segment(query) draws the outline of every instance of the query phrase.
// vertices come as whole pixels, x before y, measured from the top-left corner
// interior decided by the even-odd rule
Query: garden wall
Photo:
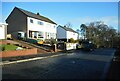
[[[0,44],[7,44],[7,42],[6,41],[2,41],[1,39]]]
[[[66,43],[66,50],[69,50],[76,49],[76,47],[77,43]]]
[[[10,51],[6,51],[0,52],[0,58],[3,57],[12,57],[19,56],[32,55],[36,55],[37,53],[37,48],[33,48],[31,49],[19,50]]]

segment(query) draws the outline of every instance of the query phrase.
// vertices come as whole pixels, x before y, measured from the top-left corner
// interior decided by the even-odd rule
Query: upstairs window
[[[39,25],[43,25],[43,22],[39,21],[38,22]]]
[[[30,19],[30,23],[33,23],[33,21],[34,20]]]

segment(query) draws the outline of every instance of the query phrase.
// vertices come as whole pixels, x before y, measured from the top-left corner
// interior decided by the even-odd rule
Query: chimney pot
[[[40,15],[38,12],[37,15]]]

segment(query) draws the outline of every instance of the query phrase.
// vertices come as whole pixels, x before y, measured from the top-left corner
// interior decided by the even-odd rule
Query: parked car
[[[26,39],[26,43],[27,42],[35,44],[43,44],[43,40],[41,39]]]
[[[83,41],[80,46],[81,49],[87,51],[93,51],[95,49],[95,45],[92,43],[88,43],[90,42]]]
[[[37,44],[43,45],[42,44],[45,42],[41,39],[37,39]]]

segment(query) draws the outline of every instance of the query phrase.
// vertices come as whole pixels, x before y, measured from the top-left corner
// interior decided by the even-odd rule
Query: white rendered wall
[[[43,21],[33,18],[29,17],[27,17],[27,26],[28,30],[27,28],[28,32],[29,30],[36,31],[40,31],[44,32],[44,39],[45,37],[45,32],[54,33],[56,34],[56,31],[57,33],[56,26],[57,25]],[[43,22],[43,25],[39,25],[38,22],[39,21]],[[34,20],[33,21],[33,23],[30,22],[30,19]],[[56,35],[55,36],[54,38],[56,38]],[[28,34],[29,36],[29,31]]]
[[[76,49],[76,47],[77,43],[66,43],[66,50],[69,50]]]
[[[0,39],[5,39],[6,37],[6,33],[7,35],[6,31],[7,33],[7,24],[0,24]]]
[[[67,31],[67,39],[74,38],[72,39],[77,40],[78,38],[78,33],[70,32],[72,31]]]

